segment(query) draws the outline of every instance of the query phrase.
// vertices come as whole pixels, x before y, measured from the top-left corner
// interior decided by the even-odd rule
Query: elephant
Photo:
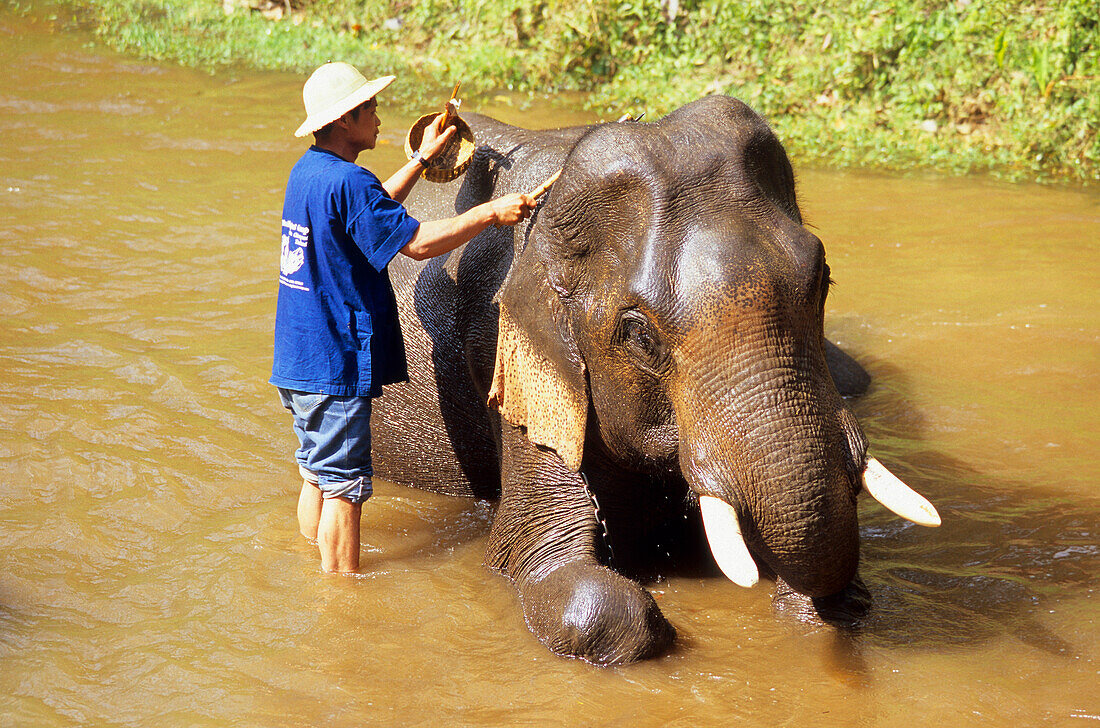
[[[479,144],[467,172],[457,180],[414,193],[408,208],[421,219],[450,216],[501,194],[530,191],[559,168],[562,172],[529,219],[514,228],[491,228],[448,256],[420,262],[400,257],[390,267],[409,359],[410,383],[389,388],[372,413],[375,473],[386,480],[448,494],[498,500],[488,535],[485,564],[512,580],[529,630],[554,653],[602,665],[627,663],[666,653],[677,635],[643,583],[666,568],[719,569],[742,587],[774,577],[777,595],[804,618],[855,618],[866,604],[866,591],[858,577],[859,541],[856,498],[864,488],[900,515],[931,526],[939,522],[934,507],[869,456],[866,439],[844,396],[861,394],[870,380],[859,364],[823,337],[823,316],[831,276],[821,241],[802,224],[790,162],[780,141],[762,117],[736,98],[711,95],[688,104],[652,123],[626,121],[548,130],[526,130],[477,114],[464,115]]]

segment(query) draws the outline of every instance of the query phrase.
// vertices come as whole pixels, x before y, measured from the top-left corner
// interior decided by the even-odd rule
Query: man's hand
[[[424,130],[419,150],[422,161],[426,164],[437,158],[446,148],[457,132],[457,128],[453,126],[441,129],[446,120],[446,114],[439,114]],[[404,202],[424,170],[421,163],[410,160],[382,184],[385,190],[396,202]]]
[[[447,120],[447,114],[441,113],[425,128],[420,147],[421,156],[428,162],[440,155],[457,132],[457,127],[453,126],[443,127]]]
[[[512,226],[527,218],[536,206],[536,201],[529,195],[518,193],[514,193],[492,200],[488,203],[491,207],[495,225],[501,225]]]

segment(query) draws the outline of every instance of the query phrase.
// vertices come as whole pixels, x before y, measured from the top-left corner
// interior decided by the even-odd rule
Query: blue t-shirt
[[[386,193],[378,178],[367,170],[315,145],[300,158],[289,175],[282,218],[282,246],[271,383],[287,389],[345,396],[381,396],[383,385],[408,380],[405,350],[393,291],[386,266],[415,233],[420,223]]]

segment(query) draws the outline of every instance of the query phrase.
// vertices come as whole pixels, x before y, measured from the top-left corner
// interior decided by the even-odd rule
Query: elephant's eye
[[[617,331],[617,340],[639,367],[651,374],[658,375],[665,366],[667,358],[665,350],[654,327],[642,313],[633,310],[623,312]]]

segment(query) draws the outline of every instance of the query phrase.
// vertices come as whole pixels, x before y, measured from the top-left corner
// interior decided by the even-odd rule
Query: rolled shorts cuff
[[[361,477],[349,480],[320,482],[318,475],[299,465],[299,472],[303,479],[317,487],[321,491],[323,499],[341,498],[349,501],[354,504],[360,504],[368,500],[373,495],[372,479],[367,477]]]

